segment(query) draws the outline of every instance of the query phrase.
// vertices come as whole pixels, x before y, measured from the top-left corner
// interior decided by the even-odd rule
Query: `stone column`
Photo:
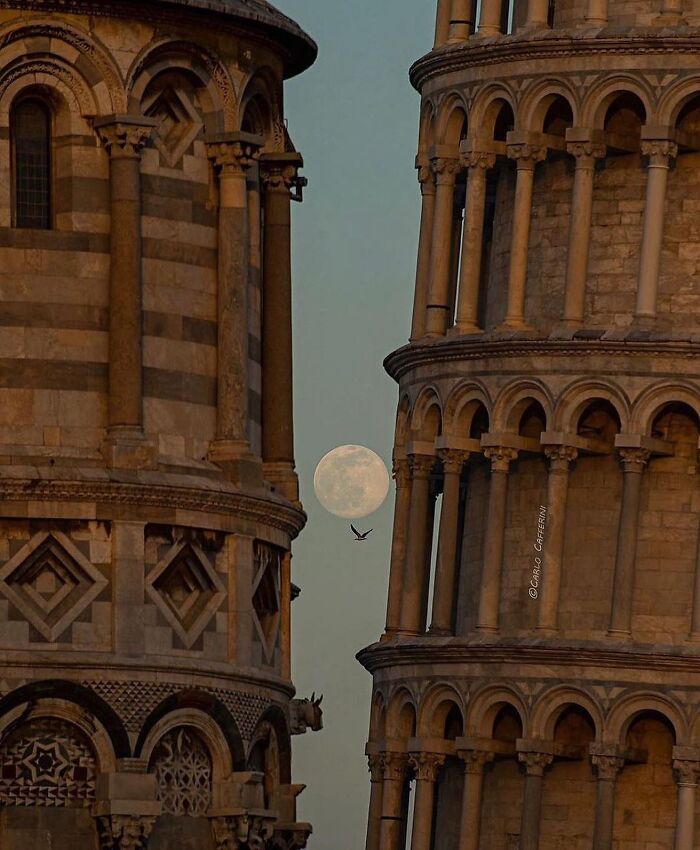
[[[618,532],[611,619],[609,633],[615,636],[626,637],[631,634],[631,627],[635,564],[638,534],[639,512],[641,498],[642,476],[651,454],[644,448],[620,449],[623,471],[623,489]]]
[[[691,626],[689,639],[694,640],[700,640],[700,529],[699,527],[696,548],[695,574]]]
[[[428,455],[411,455],[409,459],[412,473],[411,501],[409,517],[409,533],[405,575],[404,575],[400,625],[401,634],[420,634],[425,630],[422,615],[430,566],[426,561],[430,488],[430,476],[435,464],[435,457]]]
[[[673,764],[674,772],[678,786],[678,796],[674,850],[692,850],[695,846],[694,836],[695,832],[695,810],[698,780],[700,776],[700,760],[674,759]]]
[[[536,146],[525,143],[507,144],[507,156],[516,162],[517,168],[516,188],[512,224],[507,313],[502,326],[507,329],[521,329],[525,327],[524,314],[531,219],[535,166],[546,158],[547,148],[540,146]]]
[[[396,494],[389,583],[386,628],[386,636],[391,637],[400,630],[401,618],[401,604],[406,566],[407,548],[407,537],[411,504],[411,475],[408,461],[396,459],[393,466],[393,474],[396,484]]]
[[[380,833],[380,850],[404,850],[399,847],[399,839],[402,832],[402,815],[403,793],[408,758],[406,754],[388,752],[383,754],[384,773],[381,826]]]
[[[624,759],[618,755],[595,754],[590,758],[597,774],[597,784],[593,844],[593,850],[612,850],[614,820],[615,790],[617,776],[624,766]]]
[[[485,37],[500,35],[501,31],[502,0],[482,0],[478,30],[478,36]]]
[[[598,26],[602,27],[607,25],[608,21],[608,0],[588,0],[588,4],[586,16],[584,23],[587,26]]]
[[[491,473],[487,522],[485,540],[477,630],[484,632],[497,632],[499,627],[499,616],[501,581],[505,534],[509,470],[511,462],[517,458],[517,450],[505,447],[490,447],[485,449],[484,454],[491,462]]]
[[[298,482],[295,470],[293,418],[293,348],[292,323],[291,221],[291,189],[298,184],[298,169],[303,166],[303,158],[297,153],[263,156],[261,160],[261,178],[264,194],[263,270],[262,393],[262,457],[265,478],[273,484],[280,493],[292,501],[298,501]]]
[[[476,4],[472,5],[472,0],[452,0],[451,15],[450,25],[448,39],[448,43],[460,43],[468,40],[474,27],[474,22],[472,16],[472,11]]]
[[[95,798],[92,811],[96,824],[100,850],[147,850],[149,838],[157,817],[161,813],[162,805],[156,800],[157,792],[155,775],[147,773],[148,764],[140,759],[119,759],[116,773],[99,773],[96,781]]]
[[[549,0],[528,0],[527,16],[526,18],[525,27],[529,29],[544,28],[548,27],[549,5]]]
[[[465,761],[465,779],[460,826],[459,850],[479,850],[482,807],[484,773],[485,765],[494,760],[494,754],[486,751],[468,750],[458,752],[459,757]]]
[[[487,170],[494,167],[496,160],[495,153],[470,151],[463,154],[462,163],[468,170],[467,188],[462,246],[462,258],[460,274],[459,295],[456,318],[456,333],[466,333],[479,331],[478,313],[483,253],[483,240],[487,174]]]
[[[426,317],[426,335],[430,337],[444,336],[449,323],[451,306],[449,302],[453,215],[455,181],[460,167],[458,158],[437,157],[432,160],[432,167],[436,177],[436,192],[432,239],[430,281]]]
[[[652,320],[656,318],[658,285],[662,245],[667,181],[670,159],[677,155],[678,149],[676,143],[666,140],[641,141],[642,154],[649,158],[646,197],[640,256],[637,296],[636,317],[643,320]]]
[[[368,756],[369,767],[371,778],[371,788],[368,823],[366,846],[365,850],[379,850],[381,833],[384,771],[383,755],[377,754]]]
[[[595,169],[596,159],[604,158],[606,150],[604,145],[595,143],[589,139],[567,143],[567,152],[575,158],[575,171],[569,227],[569,235],[565,291],[564,323],[576,327],[582,324],[584,317],[586,287],[588,271]]]
[[[553,761],[553,757],[550,753],[530,752],[518,752],[518,760],[525,765],[526,771],[523,806],[522,812],[519,850],[538,850],[541,813],[542,792],[544,771]]]
[[[291,630],[292,624],[291,619],[292,587],[292,552],[286,552],[281,556],[280,567],[280,639],[281,675],[283,679],[291,680]]]
[[[95,128],[110,158],[111,223],[110,275],[109,392],[108,434],[105,451],[109,465],[119,467],[147,467],[156,465],[155,446],[149,451],[143,444],[143,349],[142,272],[141,182],[140,169],[142,152],[152,133],[156,121],[128,116],[110,116],[96,121]]]
[[[243,473],[242,465],[251,460],[248,426],[249,409],[248,400],[248,334],[249,230],[246,173],[258,155],[259,146],[257,137],[237,133],[219,137],[208,142],[208,154],[219,180],[218,267],[218,351],[217,433],[208,455],[235,479]]]
[[[558,628],[558,613],[566,524],[566,515],[569,481],[570,464],[578,457],[577,449],[567,446],[550,446],[543,449],[549,462],[546,535],[542,553],[543,571],[538,616],[538,630],[549,633],[555,633]]]
[[[438,0],[434,48],[438,48],[444,45],[448,41],[452,8],[452,0]]]
[[[433,600],[432,620],[430,628],[431,634],[448,635],[453,633],[453,612],[457,563],[460,497],[460,479],[465,462],[469,459],[470,452],[453,449],[442,449],[439,454],[443,467],[444,482]]]
[[[415,341],[423,337],[425,330],[431,262],[431,253],[435,207],[436,189],[434,175],[429,163],[417,160],[418,180],[420,185],[422,201],[419,243],[411,337],[411,341]]]
[[[439,769],[445,760],[445,755],[423,752],[411,754],[408,762],[415,772],[415,793],[411,850],[430,850],[434,809],[435,785]]]

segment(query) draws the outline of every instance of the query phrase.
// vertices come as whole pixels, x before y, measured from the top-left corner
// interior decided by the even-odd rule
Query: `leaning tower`
[[[0,3],[0,847],[4,850],[298,849],[305,846],[311,827],[297,821],[295,799],[304,788],[291,782],[290,734],[321,725],[318,706],[295,700],[290,676],[290,544],[304,525],[294,466],[291,383],[290,208],[302,191],[301,160],[285,127],[283,81],[312,65],[317,48],[297,25],[263,0],[5,0]]]
[[[439,0],[435,48],[412,67],[411,78],[422,99],[417,167],[423,202],[411,343],[387,357],[386,368],[400,386],[395,449],[396,502],[386,634],[358,657],[375,679],[368,744],[372,783],[367,850],[405,850],[443,850],[694,850],[700,843],[695,807],[700,769],[700,579],[698,450],[700,394],[700,5],[693,0],[489,0],[467,0]]]

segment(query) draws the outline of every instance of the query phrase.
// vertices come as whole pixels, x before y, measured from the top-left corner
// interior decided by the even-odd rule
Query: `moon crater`
[[[364,447],[355,445],[345,445],[334,449],[323,457],[317,466],[314,477],[314,489],[321,504],[332,514],[347,519],[359,519],[374,513],[384,502],[388,494],[390,481],[387,469],[381,458],[374,452]]]

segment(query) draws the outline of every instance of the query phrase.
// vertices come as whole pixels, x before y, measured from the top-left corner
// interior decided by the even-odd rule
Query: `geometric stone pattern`
[[[144,103],[144,114],[158,122],[153,135],[153,142],[168,166],[173,168],[177,165],[199,134],[203,126],[200,116],[184,90],[179,88],[168,88],[154,95]]]
[[[87,807],[94,801],[96,769],[95,758],[89,746],[75,728],[59,720],[46,718],[33,721],[7,736],[0,750],[0,804],[7,806],[75,807]]]
[[[212,764],[207,748],[198,735],[191,729],[180,727],[169,731],[159,742],[154,751],[151,761],[150,770],[155,773],[157,784],[157,799],[163,804],[163,814],[189,816],[204,816],[211,805],[212,785]]]
[[[66,535],[56,531],[40,531],[0,569],[0,590],[48,642],[55,642],[63,633],[101,593],[108,583],[100,571],[95,568]]]
[[[280,582],[281,554],[279,549],[257,541],[255,545],[254,562],[253,600],[253,620],[257,635],[262,645],[264,656],[268,663],[273,663],[279,633],[281,604],[280,603]]]

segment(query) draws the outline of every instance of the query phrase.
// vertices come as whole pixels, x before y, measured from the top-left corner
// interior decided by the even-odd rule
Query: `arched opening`
[[[464,782],[464,763],[455,755],[448,755],[438,773],[435,794],[435,804],[433,822],[432,850],[459,850],[459,834]],[[443,707],[442,735],[444,739],[453,741],[465,734],[461,710],[456,704],[450,703]]]
[[[523,781],[515,751],[515,741],[523,736],[523,728],[519,713],[512,705],[503,702],[496,712],[493,722],[491,737],[500,744],[501,753],[497,755],[493,762],[486,766],[484,778],[481,826],[482,846],[500,846],[506,848],[517,847],[521,820]]]
[[[275,794],[281,783],[280,772],[280,751],[276,733],[271,724],[263,722],[257,730],[248,760],[248,769],[263,775],[263,807],[267,809],[271,808]]]
[[[11,127],[13,174],[13,223],[16,228],[47,229],[52,228],[52,114],[46,103],[37,97],[28,97],[20,100],[13,106],[10,119]]]

